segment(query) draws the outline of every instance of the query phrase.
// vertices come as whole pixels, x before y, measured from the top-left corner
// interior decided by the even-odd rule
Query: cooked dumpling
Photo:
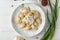
[[[37,22],[32,23],[36,26],[38,25]]]
[[[22,19],[24,18],[24,14],[22,13],[21,12],[18,16]]]
[[[21,40],[23,39],[19,36],[17,36],[12,40]]]
[[[37,14],[39,13],[35,10],[31,10],[32,14]]]
[[[34,19],[37,19],[39,17],[36,15],[34,15]]]
[[[15,22],[18,23],[19,23],[20,19],[17,15],[15,18]]]
[[[32,24],[31,26],[32,30],[37,30],[37,27]]]
[[[37,17],[36,21],[39,25],[41,22],[42,21],[38,18]]]
[[[20,20],[19,22],[21,25],[22,21],[22,20]]]
[[[24,13],[24,17],[25,16],[29,13]]]
[[[30,26],[27,26],[23,29],[28,30],[32,29],[31,28]]]
[[[30,8],[29,7],[25,7],[21,10],[29,10],[30,12]]]
[[[18,24],[21,26],[18,27],[24,28],[26,26],[25,23]]]
[[[34,16],[34,18],[35,20],[38,16],[39,18],[38,12],[34,10],[31,11]]]
[[[26,24],[26,26],[31,26],[28,24]]]
[[[30,11],[26,9],[21,11],[23,12],[21,13],[26,13],[26,14]]]
[[[22,11],[22,13],[26,13],[26,14],[31,10],[29,8],[25,7],[24,7]]]
[[[28,24],[25,25],[27,26],[23,29],[27,30],[31,29],[30,25]]]

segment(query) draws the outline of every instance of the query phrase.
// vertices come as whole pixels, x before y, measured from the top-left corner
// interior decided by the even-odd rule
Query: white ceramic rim
[[[21,4],[24,4],[24,3],[36,3],[36,2],[27,2],[27,1],[24,1],[20,3],[18,6],[15,8],[11,15],[11,20],[12,20],[12,15],[15,10],[17,7],[20,6]],[[25,38],[26,36],[21,35],[20,33],[17,32],[16,30],[13,28],[17,33],[21,35],[23,37]],[[13,26],[11,21],[11,25]],[[36,36],[37,34],[36,35],[33,35]],[[46,21],[46,19],[45,20]],[[45,25],[45,24],[44,25]],[[43,27],[44,28],[44,27]],[[43,29],[42,29],[43,30]],[[39,33],[38,34],[39,34]],[[33,36],[32,36],[33,37]]]

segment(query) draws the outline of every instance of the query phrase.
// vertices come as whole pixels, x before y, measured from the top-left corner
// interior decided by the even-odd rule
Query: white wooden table
[[[16,6],[17,6],[18,2],[15,1],[15,2],[12,0],[0,0],[0,40],[14,40],[12,39],[16,36],[14,35],[19,35],[16,31],[15,33],[15,29],[14,31],[11,25],[10,18],[11,13]],[[58,14],[58,18],[56,28],[55,34],[52,40],[60,40],[60,3],[59,1],[59,6],[58,7],[59,11]],[[38,36],[38,35],[35,37],[31,38],[26,38],[26,40],[40,40],[38,39],[41,38],[39,36],[41,36],[40,34],[44,34],[42,33],[38,34],[40,35]],[[45,11],[45,9],[47,8],[43,7]],[[39,38],[37,39],[35,38],[37,37]],[[11,6],[12,4],[13,6],[14,7]]]

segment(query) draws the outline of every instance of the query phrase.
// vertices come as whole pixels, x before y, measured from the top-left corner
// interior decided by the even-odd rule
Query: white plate
[[[43,29],[45,25],[45,14],[43,10],[42,11],[41,7],[37,6],[39,5],[28,3],[23,3],[17,7],[13,12],[11,18],[12,27],[14,28],[16,32],[17,32],[21,35],[25,37],[31,37],[36,35],[40,33]],[[42,21],[42,23],[38,26],[38,30],[34,31],[30,30],[27,30],[27,31],[23,29],[17,27],[17,25],[14,21],[14,19],[15,15],[19,12],[21,8],[23,8],[22,4],[25,4],[23,5],[27,6],[32,10],[36,10],[40,13]]]

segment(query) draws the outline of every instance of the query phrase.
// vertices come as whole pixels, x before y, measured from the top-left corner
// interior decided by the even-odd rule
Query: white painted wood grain
[[[11,10],[12,12],[15,6],[16,8],[17,4],[17,3],[12,0],[0,0],[0,40],[13,40],[13,38],[16,37],[14,36],[19,34],[15,32],[12,27],[10,23],[10,18]],[[55,36],[54,34],[53,40],[60,40],[60,10],[59,12],[58,18],[57,22]],[[28,38],[25,39],[29,40],[40,40],[35,38],[35,37],[31,38],[26,39]],[[59,8],[60,6],[60,0],[59,2]],[[14,7],[11,7],[11,5],[14,5]],[[39,35],[40,36],[40,33]],[[38,36],[38,35],[37,35],[37,36]],[[40,37],[39,37],[39,38],[40,38]]]

